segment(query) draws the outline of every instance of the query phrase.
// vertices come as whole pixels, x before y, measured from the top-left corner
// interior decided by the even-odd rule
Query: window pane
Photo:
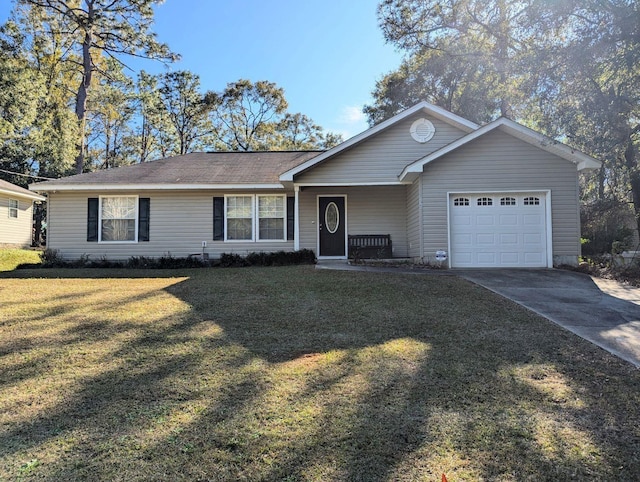
[[[259,236],[261,240],[280,240],[284,239],[284,219],[272,218],[266,218],[264,219],[260,219],[259,224]]]
[[[284,198],[280,196],[258,196],[259,212],[259,218],[284,218]]]
[[[234,218],[252,218],[252,196],[233,196],[227,198],[227,217]]]
[[[119,197],[101,197],[101,241],[136,241],[136,233],[137,197],[117,196]]]
[[[227,220],[227,239],[234,240],[252,240],[252,218],[232,218]]]
[[[10,198],[9,203],[9,217],[13,218],[17,218],[18,216],[18,201]]]
[[[258,196],[258,218],[259,240],[284,240],[285,210],[285,197],[281,196]]]
[[[226,198],[226,205],[227,239],[232,240],[253,240],[252,228],[253,222],[253,196],[230,196]]]
[[[135,219],[108,219],[106,220],[102,219],[102,241],[135,241]]]

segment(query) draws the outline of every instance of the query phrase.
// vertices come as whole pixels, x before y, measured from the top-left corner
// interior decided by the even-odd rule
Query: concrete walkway
[[[508,269],[430,270],[393,267],[352,266],[342,262],[324,262],[317,265],[318,269],[333,269],[437,275],[456,275],[484,287],[529,309],[640,368],[640,288],[631,287],[615,281],[593,278],[587,275],[570,271],[550,269]]]

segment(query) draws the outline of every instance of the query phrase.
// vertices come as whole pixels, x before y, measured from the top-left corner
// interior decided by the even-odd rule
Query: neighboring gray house
[[[28,247],[32,244],[33,228],[33,205],[34,201],[44,201],[45,198],[28,190],[3,180],[0,180],[0,247],[12,247],[17,248]]]
[[[259,152],[197,153],[34,184],[29,189],[48,194],[48,245],[70,260],[85,255],[121,259],[133,256],[185,256],[203,251],[214,258],[225,252],[240,253],[309,248],[321,259],[347,259],[349,236],[377,234],[390,235],[393,256],[431,263],[439,252],[446,252],[449,267],[550,267],[555,264],[576,263],[580,252],[578,171],[599,168],[601,162],[503,117],[482,127],[425,101],[325,152]]]

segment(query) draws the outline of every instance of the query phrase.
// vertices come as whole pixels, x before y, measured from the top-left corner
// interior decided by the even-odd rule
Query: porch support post
[[[295,213],[294,218],[294,250],[298,251],[300,248],[300,231],[299,226],[300,220],[299,211],[299,193],[300,189],[298,185],[294,183],[294,193],[295,197],[294,204],[294,209]]]

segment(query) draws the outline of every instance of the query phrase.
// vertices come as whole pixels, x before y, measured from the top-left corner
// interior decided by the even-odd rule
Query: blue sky
[[[222,90],[227,83],[241,78],[272,81],[284,89],[291,111],[306,114],[327,130],[342,133],[345,139],[368,128],[361,107],[370,101],[376,80],[400,65],[401,53],[385,43],[377,22],[376,12],[377,0],[167,0],[155,10],[157,37],[182,56],[182,60],[170,67],[174,70],[190,70],[200,76],[203,90]],[[131,66],[153,72],[160,72],[165,68],[157,63],[130,61]],[[4,22],[8,16],[12,2],[0,0],[0,22]]]

